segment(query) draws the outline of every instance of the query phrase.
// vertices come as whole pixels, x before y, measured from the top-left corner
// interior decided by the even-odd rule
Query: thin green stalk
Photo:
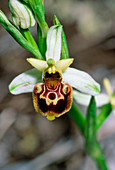
[[[71,109],[68,113],[68,114],[77,125],[84,136],[85,123],[85,119],[83,115],[80,111],[76,106],[74,103],[73,101]]]
[[[44,56],[44,59],[47,59],[45,58],[46,50],[46,37],[42,37],[42,33],[41,29],[37,23],[37,30],[38,40],[38,44],[40,52],[41,52],[42,56]]]
[[[41,54],[39,50],[37,49],[32,45],[30,44],[32,43],[29,43],[17,28],[12,24],[1,10],[0,11],[0,22],[2,26],[7,30],[5,31],[8,31],[11,36],[23,47],[31,52],[35,57],[39,59],[44,60],[44,59]]]
[[[108,170],[105,159],[104,155],[100,146],[98,142],[96,140],[95,143],[86,143],[86,146],[85,147],[87,152],[93,159],[96,163],[98,168],[98,170]]]
[[[86,118],[85,139],[85,147],[87,152],[95,161],[99,170],[106,170],[108,169],[106,163],[103,153],[99,144],[97,141],[97,132],[96,115],[96,104],[95,99],[96,98],[92,97],[90,103],[88,107]]]
[[[23,35],[28,41],[29,42],[37,49],[38,49],[38,47],[32,35],[29,30],[30,29],[21,29],[20,27],[20,31]]]
[[[108,104],[107,104],[104,106],[103,107],[100,113],[97,117],[97,129],[99,129],[103,123],[105,121],[112,111],[112,107],[110,103]]]
[[[45,20],[45,13],[43,4],[42,0],[28,0],[29,3],[36,17],[38,23],[41,29],[42,33],[42,37],[44,37],[44,39],[47,35],[47,33],[48,29],[49,29],[47,24]]]
[[[86,143],[94,143],[96,140],[97,133],[96,128],[96,106],[95,99],[96,98],[92,97],[89,105],[87,111],[86,119],[85,130],[85,135]]]

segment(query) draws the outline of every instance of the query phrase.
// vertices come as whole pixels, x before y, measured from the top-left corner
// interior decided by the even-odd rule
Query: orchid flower
[[[69,67],[72,63],[73,62],[73,58],[64,59],[60,60],[61,50],[61,36],[62,26],[55,25],[50,28],[47,34],[47,42],[46,61],[32,58],[28,58],[27,61],[35,68],[21,74],[14,79],[9,86],[9,89],[11,93],[16,95],[19,94],[24,93],[33,92],[33,100],[34,106],[36,111],[41,113],[42,115],[47,117],[47,119],[52,120],[62,115],[70,110],[72,103],[72,87],[78,90],[83,93],[85,93],[91,95],[97,95],[100,91],[100,86],[90,75],[85,72]]]
[[[108,103],[112,103],[111,104],[114,110],[115,108],[115,97],[114,93],[112,89],[112,87],[109,80],[106,78],[105,78],[103,82],[104,86],[106,90],[107,94],[102,93],[96,96],[95,97],[97,107],[100,107]],[[91,96],[92,95],[83,94],[75,90],[73,90],[73,95],[75,99],[77,102],[78,103],[85,106],[88,106],[90,102]]]

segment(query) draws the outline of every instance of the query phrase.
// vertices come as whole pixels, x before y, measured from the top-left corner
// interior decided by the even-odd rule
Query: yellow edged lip
[[[58,74],[57,70],[55,74],[51,73],[50,75],[48,72],[45,72],[43,76],[43,83],[39,83],[34,86],[33,95],[33,100],[34,106],[37,112],[40,112],[43,116],[47,116],[45,117],[50,120],[54,120],[56,116],[57,117],[58,117],[62,115],[68,111],[70,110],[72,102],[72,87],[67,83],[63,83],[62,80],[62,76],[60,72]],[[47,77],[46,75],[47,73]]]

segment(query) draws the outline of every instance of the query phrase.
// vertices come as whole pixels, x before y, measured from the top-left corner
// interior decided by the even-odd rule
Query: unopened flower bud
[[[12,14],[12,18],[13,22],[16,26],[20,26],[22,29],[26,29],[35,25],[35,18],[31,10],[28,5],[25,4],[20,2],[19,0],[9,0],[9,8]]]

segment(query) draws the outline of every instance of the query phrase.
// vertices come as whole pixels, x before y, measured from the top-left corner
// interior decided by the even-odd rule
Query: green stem
[[[38,50],[38,47],[32,35],[29,30],[30,29],[24,29],[20,28],[20,31],[23,35],[28,41],[29,42]]]
[[[92,97],[90,103],[88,107],[86,118],[86,122],[85,135],[85,146],[86,150],[88,153],[95,161],[99,170],[106,170],[108,169],[106,163],[102,150],[96,138],[97,138],[97,132],[96,115],[96,104],[95,99],[96,98]]]
[[[47,35],[47,33],[48,29],[49,29],[47,24],[45,20],[45,13],[43,4],[42,0],[28,0],[31,7],[36,17],[38,23],[41,29],[42,33],[42,37],[44,37],[44,39]]]
[[[106,104],[102,109],[100,113],[97,117],[97,129],[99,129],[103,123],[105,121],[112,111],[112,107],[110,103],[108,104]]]
[[[35,57],[39,59],[44,60],[44,59],[41,54],[39,50],[34,47],[31,43],[26,40],[26,39],[21,33],[18,29],[18,28],[13,25],[8,19],[2,11],[0,9],[0,22],[2,26],[7,30],[5,31],[8,31],[11,36],[23,47],[31,52]]]
[[[88,151],[88,153],[95,161],[99,170],[108,170],[106,163],[105,158],[103,154],[102,150],[98,142],[96,140],[95,143],[86,143],[86,148],[85,146],[87,153]]]
[[[85,131],[85,135],[86,143],[95,143],[97,134],[96,127],[96,104],[95,99],[93,96],[90,101],[90,103],[87,110],[86,118]]]
[[[46,45],[46,37],[44,38],[43,36],[42,38],[42,33],[41,29],[37,23],[37,31],[38,39],[38,43],[39,49],[42,55],[43,56],[44,56],[45,61],[46,59],[45,55],[46,53],[46,47],[47,49]]]
[[[81,131],[84,136],[85,123],[85,119],[83,115],[80,111],[76,106],[73,101],[71,109],[68,113],[68,114],[77,125]]]

